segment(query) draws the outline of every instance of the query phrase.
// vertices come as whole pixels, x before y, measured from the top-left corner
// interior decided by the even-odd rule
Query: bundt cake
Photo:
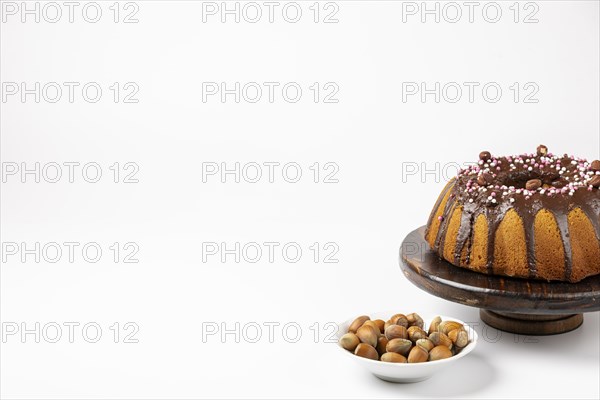
[[[478,163],[460,171],[456,177],[449,181],[436,202],[428,221],[425,238],[431,247],[440,257],[457,266],[487,274],[524,278],[576,282],[593,275],[600,274],[600,160],[591,162],[568,155],[559,156],[549,153],[546,146],[540,145],[536,153],[502,157],[493,156],[486,151],[480,153]]]

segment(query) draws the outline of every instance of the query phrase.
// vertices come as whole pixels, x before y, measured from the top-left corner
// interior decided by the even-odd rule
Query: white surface
[[[373,360],[357,356],[338,345],[340,352],[375,376],[387,382],[412,384],[429,379],[433,376],[449,369],[452,364],[455,368],[459,368],[455,363],[465,357],[475,349],[478,341],[478,335],[476,330],[459,320],[455,318],[447,316],[440,316],[443,321],[453,321],[461,323],[468,333],[469,341],[467,345],[463,348],[461,352],[449,358],[435,361],[431,361],[419,363],[397,363],[383,362],[379,360]],[[337,338],[339,339],[347,332],[349,327],[357,316],[339,324]],[[396,313],[394,311],[388,312],[370,313],[371,320],[380,319],[386,321]],[[428,332],[431,321],[435,316],[424,317],[424,330]]]
[[[1,185],[2,242],[99,242],[105,256],[95,265],[84,261],[49,263],[10,257],[1,267],[1,322],[46,326],[51,322],[99,323],[104,335],[98,343],[86,343],[79,330],[70,344],[65,330],[59,343],[10,336],[1,346],[0,394],[6,398],[438,398],[598,398],[600,394],[600,321],[597,313],[587,314],[582,328],[562,336],[525,338],[483,327],[475,309],[444,301],[417,289],[403,277],[397,264],[398,247],[406,234],[424,223],[447,174],[402,175],[416,165],[421,170],[474,161],[481,149],[501,154],[531,151],[542,142],[552,151],[599,158],[599,7],[597,1],[539,1],[538,24],[512,23],[511,2],[501,2],[505,15],[500,22],[421,23],[417,18],[402,22],[402,3],[339,1],[338,24],[314,24],[308,17],[300,22],[220,23],[216,18],[202,24],[202,3],[139,1],[138,24],[113,24],[107,2],[101,22],[22,23],[11,16],[1,27],[0,79],[4,82],[97,82],[104,88],[102,100],[94,105],[78,99],[56,103],[11,100],[1,103],[1,162],[98,162],[104,170],[101,182],[90,184],[77,177],[74,183],[22,183],[13,177]],[[325,343],[332,322],[380,309],[450,315],[472,324],[481,337],[477,349],[453,368],[423,383],[399,386],[382,382],[339,354],[335,344]],[[298,82],[306,93],[298,103],[202,102],[202,82]],[[304,171],[301,181],[291,185],[276,175],[275,183],[223,183],[213,178],[202,184],[202,162],[298,162]],[[497,82],[504,90],[500,102],[488,103],[479,96],[472,102],[402,101],[402,82]],[[287,263],[278,252],[275,262],[220,262],[217,256],[202,262],[202,242],[262,242],[298,242],[304,253],[299,263]],[[264,328],[258,343],[213,335],[202,341],[202,328],[226,323],[232,329],[238,321],[252,337],[253,321]],[[139,87],[136,104],[113,103],[108,87],[114,82],[135,82]],[[108,245],[133,241],[139,245],[138,264],[114,263]],[[338,183],[313,183],[310,164],[333,162],[339,166]],[[336,82],[338,104],[313,103],[308,85]],[[112,163],[137,163],[139,184],[112,183]],[[514,103],[509,85],[536,82],[538,103]],[[287,342],[280,328],[291,321],[299,325],[303,334],[297,343]],[[137,343],[123,343],[126,322],[138,324]],[[321,262],[336,247],[322,248],[327,242],[338,244],[337,263]],[[309,245],[320,242],[319,263],[315,263]],[[114,343],[110,325],[120,322],[119,343]],[[271,343],[265,323],[278,322]]]

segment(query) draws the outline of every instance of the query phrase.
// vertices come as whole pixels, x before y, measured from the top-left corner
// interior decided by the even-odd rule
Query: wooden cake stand
[[[488,275],[457,267],[442,259],[433,252],[424,238],[425,226],[412,231],[404,240],[400,250],[400,266],[408,280],[420,288],[436,296],[458,303],[480,308],[480,317],[487,324],[500,330],[527,335],[549,335],[567,332],[578,328],[583,322],[583,312],[600,311],[600,274],[577,283],[539,281]]]

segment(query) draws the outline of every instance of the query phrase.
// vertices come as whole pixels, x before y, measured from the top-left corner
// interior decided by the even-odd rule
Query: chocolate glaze
[[[440,196],[429,218],[426,235],[428,235],[435,214],[444,196],[450,190],[450,195],[442,213],[440,226],[432,248],[443,258],[445,236],[453,210],[458,207],[463,207],[462,214],[452,259],[448,261],[461,266],[461,255],[466,246],[466,258],[462,264],[470,265],[475,220],[483,213],[488,224],[487,270],[488,274],[494,274],[494,256],[496,231],[509,210],[514,210],[523,221],[527,253],[527,261],[529,278],[539,278],[536,265],[534,222],[536,214],[543,209],[550,211],[555,218],[564,245],[564,280],[570,281],[573,268],[572,252],[567,219],[568,213],[575,208],[580,208],[587,217],[594,228],[596,239],[600,244],[600,189],[590,186],[590,181],[598,173],[591,170],[590,163],[585,160],[567,156],[555,156],[551,154],[525,154],[520,156],[500,157],[480,161],[478,165],[462,170],[454,180],[449,183]],[[540,178],[544,186],[533,191],[525,189],[527,181]],[[477,184],[477,177],[485,173],[487,179],[484,185]]]

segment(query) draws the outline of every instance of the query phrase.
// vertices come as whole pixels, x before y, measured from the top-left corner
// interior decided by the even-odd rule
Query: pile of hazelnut
[[[348,332],[340,338],[339,343],[343,348],[361,357],[395,363],[418,363],[449,358],[459,353],[469,342],[468,334],[463,325],[455,321],[442,321],[441,317],[436,317],[431,321],[428,331],[425,331],[423,319],[416,313],[406,314],[395,314],[386,322],[380,319],[371,320],[369,316],[361,316],[355,319],[349,327]]]

